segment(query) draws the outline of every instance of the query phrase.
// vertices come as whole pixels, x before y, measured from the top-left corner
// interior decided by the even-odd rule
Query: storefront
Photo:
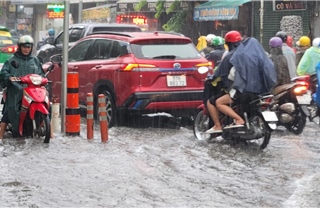
[[[148,0],[142,5],[139,0],[118,0],[117,3],[117,18],[116,22],[121,23],[136,24],[140,26],[144,29],[150,31],[163,30],[161,29],[162,23],[161,18],[159,19],[155,18],[155,14],[157,13],[157,0]],[[175,12],[180,10],[184,10],[188,8],[188,4],[186,2],[180,1],[175,7],[174,13]],[[164,12],[167,11],[174,2],[173,0],[171,1],[166,1],[164,4]],[[165,16],[167,15],[162,15]]]
[[[250,29],[251,21],[251,4],[251,0],[231,0],[227,1],[215,0],[210,1],[202,4],[200,4],[194,8],[194,21],[200,22],[200,24],[205,27],[207,26],[208,30],[202,35],[205,35],[211,33],[218,35],[223,37],[225,33],[231,30],[236,30],[240,31],[242,35],[246,36],[250,36],[251,27]]]

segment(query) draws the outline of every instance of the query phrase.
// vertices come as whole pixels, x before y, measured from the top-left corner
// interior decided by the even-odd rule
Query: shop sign
[[[239,7],[208,7],[206,8],[195,8],[194,11],[194,20],[197,21],[205,21],[224,20],[231,20],[238,19],[239,9]]]
[[[274,11],[284,11],[301,10],[305,10],[307,9],[307,5],[305,1],[291,1],[286,0],[282,1],[274,1]]]
[[[135,11],[135,7],[140,3],[137,2],[133,2],[135,3],[117,3],[117,12],[133,12]],[[147,2],[141,9],[140,11],[143,12],[156,12],[157,10],[156,11],[157,2]],[[180,3],[175,10],[176,11],[184,10],[188,9],[188,6],[187,2],[180,2]],[[166,2],[165,1],[164,6],[166,10],[170,7],[173,2]]]
[[[82,11],[82,19],[84,20],[88,20],[101,19],[110,18],[111,16],[110,8],[109,7],[106,7],[102,8],[90,9]]]
[[[48,4],[47,7],[47,12],[46,10],[47,16],[47,18],[64,18],[64,11],[65,9],[63,4]]]

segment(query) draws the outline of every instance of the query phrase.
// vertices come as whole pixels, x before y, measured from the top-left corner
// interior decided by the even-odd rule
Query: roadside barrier
[[[101,139],[102,143],[106,143],[108,140],[108,126],[107,117],[106,106],[106,102],[105,95],[103,94],[99,94],[98,96],[99,112],[100,130],[101,135]]]
[[[81,118],[80,114],[79,101],[79,93],[78,95],[79,89],[79,77],[77,72],[68,72],[67,75],[67,91],[66,120],[65,126],[66,128],[66,135],[71,135],[73,136],[80,135],[80,124]]]
[[[93,139],[94,118],[94,114],[93,97],[93,93],[87,93],[87,139],[89,140]]]

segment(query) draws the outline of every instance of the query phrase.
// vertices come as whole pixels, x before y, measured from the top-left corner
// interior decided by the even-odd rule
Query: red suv
[[[174,34],[158,32],[130,32],[126,33],[106,32],[99,32],[99,34],[90,35],[78,41],[73,47],[69,49],[68,58],[68,72],[78,72],[79,76],[79,92],[80,106],[85,106],[87,98],[87,93],[94,92],[94,97],[95,115],[97,115],[98,109],[97,98],[98,94],[106,94],[106,99],[109,125],[110,127],[116,124],[121,125],[127,120],[126,117],[132,113],[144,114],[148,113],[165,112],[169,113],[174,116],[186,117],[193,115],[194,111],[202,102],[202,97],[205,75],[198,73],[197,69],[202,66],[211,67],[211,63],[201,56],[192,42],[189,38]],[[49,79],[53,80],[52,89],[52,93],[53,97],[59,97],[61,93],[61,70],[57,64],[55,70],[49,74]],[[49,65],[45,63],[44,68]]]

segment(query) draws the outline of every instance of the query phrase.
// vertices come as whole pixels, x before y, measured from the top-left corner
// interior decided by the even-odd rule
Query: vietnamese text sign
[[[207,8],[195,8],[194,11],[194,20],[197,21],[204,21],[223,20],[229,20],[238,19],[239,9],[238,7],[209,7]]]

